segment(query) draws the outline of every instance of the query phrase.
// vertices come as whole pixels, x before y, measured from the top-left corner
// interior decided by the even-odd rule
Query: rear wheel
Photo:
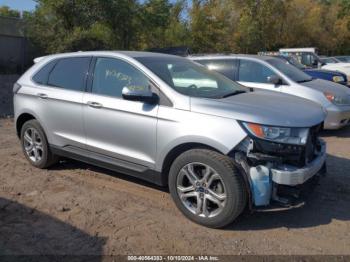
[[[58,157],[53,154],[50,150],[47,140],[46,136],[41,126],[37,120],[30,120],[23,124],[21,131],[21,142],[23,151],[28,161],[34,166],[40,168],[46,168],[58,161]]]
[[[200,224],[210,227],[216,228],[223,227],[232,222],[244,209],[246,202],[246,194],[241,176],[230,158],[211,150],[196,149],[185,152],[176,159],[171,167],[169,177],[169,186],[170,192],[178,208],[190,219]]]

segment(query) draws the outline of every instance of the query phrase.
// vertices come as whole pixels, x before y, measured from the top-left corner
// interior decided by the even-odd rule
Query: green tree
[[[204,0],[192,0],[192,7],[189,12],[190,20],[189,24],[191,32],[191,42],[193,50],[199,52],[223,52],[230,51],[234,48],[234,44],[232,40],[232,35],[235,28],[234,23],[232,23],[232,19],[234,16],[234,5],[228,1]]]
[[[179,0],[174,3],[170,11],[170,18],[169,23],[165,31],[164,35],[165,39],[164,42],[164,46],[190,46],[190,31],[188,27],[188,21],[182,17],[183,13],[186,8],[186,0]]]
[[[178,0],[174,2],[170,2],[169,0],[147,0],[141,7],[141,30],[139,35],[140,39],[140,48],[143,49],[158,47],[186,45],[189,43],[189,32],[187,22],[182,18],[182,14],[186,6],[186,0]]]
[[[259,51],[272,50],[279,47],[281,44],[280,35],[283,28],[283,20],[286,14],[285,7],[285,1],[281,0],[263,0],[259,1],[253,0],[248,0],[240,5],[242,9],[241,12],[238,31],[235,35],[235,40],[239,48],[239,51],[249,53],[255,53]]]
[[[171,14],[172,5],[170,4],[168,0],[149,0],[144,3],[142,10],[142,14],[141,19],[142,23],[142,27],[149,30],[143,30],[140,32],[143,46],[152,47],[160,47],[164,46],[165,42],[165,31],[169,26],[171,18],[170,14]]]
[[[27,34],[35,44],[47,53],[82,50],[107,49],[129,49],[140,50],[152,47],[160,47],[182,45],[189,45],[196,52],[234,52],[253,53],[266,50],[276,50],[281,47],[297,47],[314,46],[319,48],[325,54],[340,54],[350,52],[350,0],[190,0],[107,0],[37,0],[37,7],[33,13],[24,13],[23,17],[27,25]],[[8,8],[2,8],[1,14],[9,14]]]
[[[136,22],[138,9],[139,5],[136,0],[112,0],[108,1],[100,0],[74,0],[76,1],[60,0],[55,1],[47,0],[37,0],[38,4],[36,10],[31,14],[26,15],[27,27],[27,33],[35,43],[48,53],[68,51],[103,49],[128,49],[135,48],[137,41],[131,41],[137,38],[137,33],[138,27]]]
[[[7,17],[20,18],[20,14],[21,15],[19,11],[11,9],[7,6],[0,6],[0,16]]]
[[[348,27],[350,20],[349,14],[344,15],[344,6],[342,6],[342,1],[334,0],[324,1],[302,0],[290,0],[286,8],[286,16],[283,21],[284,29],[281,33],[281,39],[284,46],[292,47],[309,46],[319,47],[320,53],[331,55],[349,52],[350,40],[350,27]]]

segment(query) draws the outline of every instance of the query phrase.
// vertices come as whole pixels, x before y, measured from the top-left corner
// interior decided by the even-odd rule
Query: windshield
[[[303,72],[299,69],[291,65],[290,65],[288,61],[284,61],[279,59],[270,59],[265,61],[276,68],[281,72],[287,76],[292,80],[299,83],[303,82],[307,82],[312,80],[312,77],[311,77]]]
[[[212,98],[220,98],[241,93],[250,90],[244,87],[220,74],[209,70],[204,67],[184,58],[170,57],[137,57],[136,59],[148,68],[175,90],[182,94],[195,97]]]

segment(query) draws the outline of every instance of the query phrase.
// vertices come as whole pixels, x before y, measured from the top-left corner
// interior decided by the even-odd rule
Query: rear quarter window
[[[46,85],[48,80],[49,75],[51,71],[55,65],[57,61],[58,60],[53,60],[42,67],[32,78],[33,81],[38,84]]]

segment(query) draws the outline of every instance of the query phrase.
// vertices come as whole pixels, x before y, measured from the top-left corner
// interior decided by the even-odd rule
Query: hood
[[[310,88],[318,90],[322,92],[331,92],[336,95],[343,97],[346,97],[350,95],[350,91],[348,87],[344,86],[345,85],[338,84],[334,82],[329,81],[320,79],[315,79],[313,80],[308,82],[300,83],[299,84]]]
[[[310,127],[321,123],[325,117],[325,113],[320,105],[304,99],[289,95],[281,94],[270,91],[258,91],[256,92],[252,92],[240,94],[222,99],[191,98],[191,111],[200,113],[213,115],[230,118],[243,121],[268,125],[288,127]]]

